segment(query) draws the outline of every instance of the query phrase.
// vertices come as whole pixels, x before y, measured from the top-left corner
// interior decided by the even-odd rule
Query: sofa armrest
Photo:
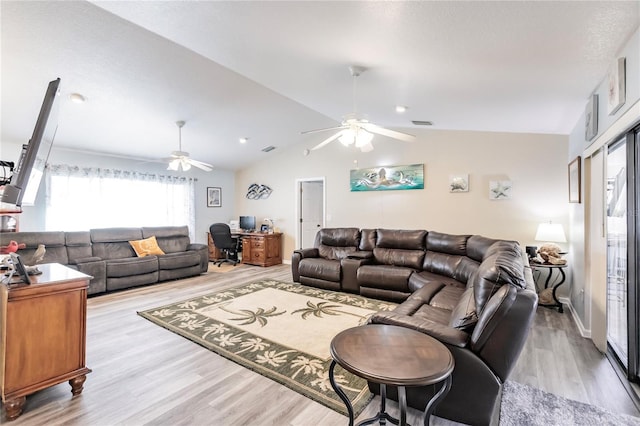
[[[87,263],[94,262],[102,261],[103,260],[99,257],[92,256],[92,257],[81,258],[72,260],[69,260],[69,264],[72,265],[78,265],[83,263]]]
[[[204,250],[204,249],[208,250],[208,246],[206,244],[198,243],[191,243],[187,246],[187,250],[189,251],[194,250]]]
[[[293,254],[299,254],[300,258],[300,259],[309,258],[315,258],[320,257],[318,248],[308,248],[304,249],[295,250]]]
[[[373,252],[371,251],[358,251],[348,254],[348,258],[353,259],[373,259]]]
[[[379,324],[384,324],[400,326],[413,329],[428,335],[444,343],[461,348],[467,347],[469,340],[469,333],[425,319],[421,319],[414,316],[408,316],[399,314],[393,312],[379,312],[371,316],[370,323]]]
[[[359,294],[360,292],[360,288],[357,279],[357,270],[362,265],[372,263],[374,257],[368,258],[359,258],[350,256],[341,260],[341,268],[342,272],[341,289],[348,292]]]

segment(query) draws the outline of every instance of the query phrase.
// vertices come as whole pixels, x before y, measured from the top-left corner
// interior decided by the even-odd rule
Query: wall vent
[[[264,148],[261,150],[264,152],[269,152],[275,149],[277,149],[273,146],[268,146]]]
[[[415,125],[422,126],[429,126],[433,125],[433,122],[429,121],[413,120],[412,119],[412,123]]]

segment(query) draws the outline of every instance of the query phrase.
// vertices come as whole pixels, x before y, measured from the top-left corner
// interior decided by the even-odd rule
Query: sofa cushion
[[[422,269],[426,271],[431,272],[453,278],[460,262],[463,258],[462,256],[432,251],[427,251],[424,256],[424,259],[422,265]]]
[[[361,237],[360,241],[359,250],[368,251],[372,251],[375,247],[376,243],[377,233],[376,229],[361,229]]]
[[[116,277],[126,277],[156,272],[158,271],[158,258],[154,255],[142,257],[140,258],[136,257],[106,260],[106,274],[107,278]]]
[[[358,248],[360,241],[360,230],[357,228],[323,228],[316,234],[316,247],[320,245],[324,245],[338,247],[345,247],[349,246]]]
[[[78,232],[65,232],[65,243],[70,264],[78,263],[82,259],[89,259],[96,260],[92,253],[90,234],[88,231],[80,231]]]
[[[141,229],[143,238],[148,238],[155,235],[158,245],[164,253],[174,253],[187,251],[190,240],[188,226],[164,226],[162,227],[142,227]]]
[[[379,288],[406,293],[409,292],[408,284],[409,278],[413,271],[407,268],[384,265],[361,265],[357,271],[357,281],[360,287],[368,287]]]
[[[446,310],[450,312],[455,308],[459,301],[462,295],[465,291],[465,287],[458,287],[449,285],[445,285],[442,289],[435,294],[429,303],[429,305],[438,308]]]
[[[425,237],[428,233],[423,230],[400,230],[378,229],[376,233],[376,248],[398,249],[411,250],[425,250]]]
[[[425,254],[424,251],[418,250],[390,249],[388,248],[375,248],[373,251],[375,261],[379,264],[386,265],[399,266],[411,268],[414,270],[420,270],[422,265]]]
[[[102,228],[100,229],[93,229],[89,230],[91,238],[93,255],[105,259],[114,259],[133,258],[137,256],[128,241],[142,239],[142,232],[140,228]]]
[[[466,251],[467,241],[470,235],[454,235],[431,231],[430,231],[426,237],[426,250],[453,255],[463,256],[467,255]]]
[[[25,248],[19,250],[18,253],[21,257],[23,262],[30,266],[35,263],[32,260],[36,250],[40,244],[45,245],[45,253],[43,259],[37,263],[55,263],[68,264],[68,257],[65,242],[64,232],[51,231],[49,232],[26,232],[8,233],[0,234],[2,245],[6,245],[10,240],[14,240],[19,244],[25,244]]]
[[[493,243],[494,244],[497,240],[477,235],[472,235],[467,241],[467,251],[466,255],[470,258],[481,263],[485,256],[485,253]]]
[[[480,313],[489,299],[503,284],[509,284],[516,287],[522,288],[526,288],[526,282],[524,278],[524,268],[521,255],[515,255],[512,250],[497,252],[485,258],[474,275],[471,277],[470,282],[474,289],[474,293],[477,309]]]
[[[457,304],[452,311],[449,321],[449,326],[468,332],[471,332],[478,320],[473,289],[472,287],[468,287],[464,292],[459,299]]]
[[[301,275],[303,276],[335,282],[339,282],[341,277],[341,269],[340,262],[336,260],[330,260],[322,258],[309,258],[305,259],[302,259],[299,264],[299,270]]]
[[[348,257],[352,253],[356,252],[356,247],[335,247],[331,246],[321,245],[318,248],[319,256],[326,259],[331,260],[340,260]]]
[[[158,266],[160,270],[169,270],[187,268],[194,266],[199,265],[200,261],[200,254],[196,251],[184,251],[186,252],[170,253],[158,256]]]
[[[413,292],[418,290],[429,284],[434,283],[442,285],[449,285],[463,288],[465,287],[465,283],[460,282],[452,278],[426,271],[416,272],[412,274],[409,279],[409,290]]]
[[[166,253],[161,250],[158,244],[155,236],[151,236],[151,237],[140,240],[130,241],[129,242],[138,257],[144,257],[150,255],[163,255]]]

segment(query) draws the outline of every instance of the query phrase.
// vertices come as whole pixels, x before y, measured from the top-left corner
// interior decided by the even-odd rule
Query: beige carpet
[[[329,346],[333,336],[345,329],[366,323],[369,316],[376,311],[394,309],[395,304],[366,298],[356,295],[334,292],[271,280],[265,280],[140,312],[141,316],[244,366],[278,382],[345,415],[347,409],[332,388],[328,378],[328,372],[331,361]],[[351,400],[356,417],[372,398],[365,381],[337,367],[335,378]]]

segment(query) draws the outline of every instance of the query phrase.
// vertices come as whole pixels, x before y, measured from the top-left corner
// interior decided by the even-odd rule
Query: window
[[[113,227],[168,226],[188,225],[191,234],[195,225],[194,202],[194,193],[195,179],[125,171],[112,169],[84,168],[62,165],[53,165],[48,167],[47,180],[47,201],[45,225],[46,230],[60,231],[88,230],[92,228]]]

